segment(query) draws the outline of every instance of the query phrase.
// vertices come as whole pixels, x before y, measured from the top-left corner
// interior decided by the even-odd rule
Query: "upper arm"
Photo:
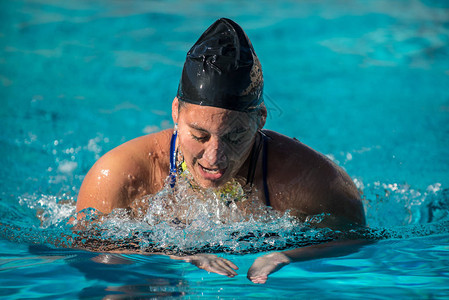
[[[358,189],[349,175],[340,167],[331,162],[334,169],[334,180],[331,181],[329,187],[330,200],[330,205],[335,212],[335,216],[342,220],[347,224],[365,226],[366,224],[364,208]]]
[[[116,208],[126,208],[130,206],[133,201],[145,195],[154,193],[162,188],[164,180],[168,174],[168,153],[169,141],[171,137],[171,130],[167,130],[157,133],[140,137],[127,142],[110,151],[98,160],[87,174],[81,186],[77,201],[77,212],[89,207],[94,208],[103,213],[109,213]]]
[[[122,186],[123,186],[123,179],[119,171],[114,168],[113,159],[110,154],[107,154],[98,160],[85,176],[78,195],[76,211],[78,212],[88,207],[93,208],[103,213],[110,213],[114,208],[122,206],[127,202]]]
[[[335,166],[335,171],[333,175],[328,178],[328,180],[323,182],[322,188],[318,190],[314,196],[314,202],[319,204],[317,209],[322,209],[322,211],[325,215],[319,227],[326,227],[341,230],[354,226],[366,226],[364,208],[358,190],[350,177],[341,169],[337,166]]]
[[[324,219],[320,226],[328,226],[334,228],[341,228],[351,224],[356,225],[365,225],[365,216],[362,202],[358,190],[349,175],[342,169],[323,155],[301,143],[291,139],[274,135],[277,140],[270,150],[274,157],[272,161],[270,170],[272,174],[270,178],[272,184],[271,188],[275,190],[273,201],[273,208],[282,211],[289,210],[302,219],[308,216],[324,214],[329,217]]]
[[[79,211],[89,207],[93,208],[103,213],[109,213],[115,208],[125,208],[129,206],[132,199],[133,192],[136,188],[136,175],[131,163],[127,158],[122,155],[118,155],[112,151],[108,153],[97,161],[86,175],[79,191],[76,210]]]

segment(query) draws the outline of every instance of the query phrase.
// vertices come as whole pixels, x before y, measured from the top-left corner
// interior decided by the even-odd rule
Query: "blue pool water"
[[[420,0],[398,1],[229,1],[218,3],[211,1],[88,1],[18,0],[0,2],[0,297],[5,298],[123,298],[142,297],[229,298],[286,297],[355,298],[449,298],[449,51],[449,4],[443,1]],[[172,126],[170,111],[186,51],[212,22],[222,16],[230,17],[242,25],[252,41],[263,67],[265,78],[266,103],[270,111],[266,127],[296,138],[327,155],[346,169],[363,194],[368,223],[380,240],[348,256],[292,264],[271,276],[265,285],[254,285],[246,279],[246,272],[258,254],[223,253],[223,248],[215,247],[216,252],[240,266],[239,276],[232,279],[205,272],[190,265],[159,256],[101,254],[67,248],[69,229],[66,223],[73,212],[76,196],[84,175],[101,155],[124,141]],[[226,240],[226,228],[207,224],[217,236],[186,240],[184,246],[202,248],[204,244],[223,243],[238,250],[253,245],[256,252],[285,246],[293,225],[285,220],[274,220],[272,225],[284,234],[279,240],[253,240],[250,245]],[[127,234],[117,229],[143,224],[122,224],[113,219],[110,230],[113,235]],[[158,227],[158,234],[168,243],[179,243],[179,236],[170,236]],[[243,231],[255,225],[263,229],[264,224],[238,224]]]

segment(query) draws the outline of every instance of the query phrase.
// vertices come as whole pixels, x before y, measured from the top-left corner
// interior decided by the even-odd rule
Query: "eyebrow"
[[[201,131],[206,133],[210,133],[205,129],[200,127],[194,124],[188,124],[188,126],[196,130]]]
[[[235,128],[231,131],[226,133],[226,134],[231,133],[240,133],[244,132],[248,130],[248,128],[242,127],[238,127],[236,128]],[[194,129],[205,133],[209,133],[209,131],[205,129],[194,124],[188,124],[188,126]]]

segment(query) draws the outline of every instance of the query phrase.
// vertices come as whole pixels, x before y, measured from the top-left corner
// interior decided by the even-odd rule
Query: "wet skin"
[[[289,210],[300,219],[317,214],[328,213],[333,215],[319,225],[343,230],[350,225],[365,225],[365,218],[360,196],[352,180],[343,170],[321,154],[296,140],[266,129],[265,133],[271,138],[268,143],[268,186],[270,194],[270,203],[273,209],[283,212]],[[245,113],[212,107],[184,104],[179,109],[176,97],[172,106],[172,115],[174,122],[178,124],[178,133],[177,146],[197,184],[204,188],[216,188],[233,178],[246,178],[252,146],[258,137],[257,131],[263,127],[266,117],[266,110],[262,109],[256,117]],[[92,207],[103,213],[109,213],[115,208],[128,208],[134,200],[149,194],[155,194],[163,188],[169,169],[169,146],[173,130],[169,129],[134,139],[115,148],[99,159],[85,177],[78,196],[77,211]],[[347,242],[331,243],[325,249],[314,246],[273,253],[258,258],[248,272],[248,278],[255,283],[264,283],[269,275],[291,262],[314,258],[310,255],[316,250],[317,257],[331,256],[347,246]],[[196,255],[181,258],[205,270],[232,277],[236,275],[236,266],[231,262],[213,255]],[[266,203],[263,192],[262,159],[259,155],[254,180],[255,195]]]
[[[186,104],[179,111],[178,101],[174,100],[172,109],[174,122],[178,124],[178,148],[181,152],[187,165],[187,169],[191,172],[197,184],[204,188],[217,188],[224,184],[236,176],[242,168],[250,153],[255,139],[257,130],[262,127],[257,125],[257,120],[251,118],[245,113],[227,110],[219,108]]]

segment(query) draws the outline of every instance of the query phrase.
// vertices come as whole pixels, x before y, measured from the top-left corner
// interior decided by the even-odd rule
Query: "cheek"
[[[201,155],[203,151],[201,144],[200,144],[192,139],[188,138],[185,138],[187,139],[180,140],[180,147],[185,158],[199,158]]]
[[[251,150],[252,140],[248,139],[243,142],[236,145],[233,145],[229,147],[228,152],[228,158],[231,160],[238,161],[243,159],[248,155]]]

